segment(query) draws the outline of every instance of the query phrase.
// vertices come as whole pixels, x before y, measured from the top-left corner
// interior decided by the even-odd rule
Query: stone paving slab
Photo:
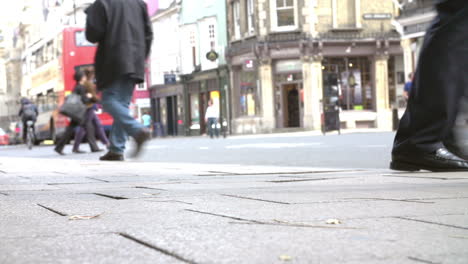
[[[266,263],[468,263],[468,173],[393,173],[389,171],[292,167],[255,166],[128,162],[118,163],[88,161],[60,160],[48,161],[38,159],[0,158],[0,263]],[[96,216],[100,217],[86,220],[69,220],[73,216]],[[333,219],[339,220],[338,224],[326,224]]]

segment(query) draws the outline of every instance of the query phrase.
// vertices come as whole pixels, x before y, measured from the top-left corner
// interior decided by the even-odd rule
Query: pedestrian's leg
[[[95,132],[93,123],[91,119],[88,119],[86,123],[85,122],[85,126],[87,137],[88,143],[92,152],[96,152],[99,151],[99,148],[96,142]]]
[[[71,138],[75,129],[78,124],[76,122],[72,121],[71,122],[60,139],[57,143],[55,149],[56,152],[61,153],[62,153],[64,148],[67,143]]]
[[[112,132],[113,134],[110,139],[111,143],[111,152],[123,153],[128,135],[136,138],[144,129],[143,125],[136,121],[129,113],[129,108],[135,84],[131,79],[123,79],[113,83],[110,87],[105,89],[103,93],[103,106],[105,111],[111,114],[114,119],[114,122],[117,122],[117,127],[113,127]],[[125,134],[125,137],[121,136]],[[124,131],[117,131],[122,130]]]
[[[94,127],[96,131],[97,135],[97,136],[102,143],[107,146],[111,145],[105,133],[105,131],[98,117],[97,117],[95,113],[92,120],[93,121]]]
[[[75,132],[74,143],[73,148],[73,152],[77,152],[79,151],[79,147],[82,141],[86,134],[86,131],[84,127],[83,126],[79,126],[77,130]]]
[[[23,134],[22,132],[23,143],[26,144],[27,132],[27,121],[23,121]]]
[[[215,124],[215,132],[217,139],[219,136],[219,126],[218,128],[219,123],[219,119],[215,119],[214,124],[215,122],[214,126]]]
[[[213,138],[213,120],[212,118],[208,118],[208,129],[210,138]]]

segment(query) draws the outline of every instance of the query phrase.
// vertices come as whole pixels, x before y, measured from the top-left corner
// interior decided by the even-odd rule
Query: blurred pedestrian
[[[449,143],[459,107],[459,102],[468,86],[468,75],[466,71],[468,67],[468,50],[467,46],[468,32],[468,0],[436,0],[436,6],[437,16],[427,31],[412,84],[407,108],[399,127],[394,143],[390,168],[397,170],[412,171],[422,170],[439,171],[468,171],[468,157],[460,157],[453,145]]]
[[[408,76],[408,81],[405,83],[404,88],[403,95],[406,100],[408,100],[412,85],[413,77],[413,73],[410,73]]]
[[[152,119],[148,112],[147,111],[145,112],[144,113],[141,118],[142,120],[143,126],[147,128],[149,130],[150,130],[152,121]]]
[[[70,140],[74,132],[79,126],[83,126],[87,130],[88,136],[88,144],[90,145],[90,149],[94,152],[98,151],[99,149],[96,143],[94,135],[94,129],[90,125],[91,121],[87,118],[88,109],[85,114],[85,118],[79,122],[73,119],[71,119],[69,124],[64,133],[57,143],[54,149],[59,155],[64,155],[63,150],[65,146]],[[81,97],[81,100],[85,105],[88,104],[94,100],[92,94],[86,92],[86,89],[84,85],[87,80],[85,74],[81,71],[76,71],[73,79],[77,82],[73,92]],[[81,151],[79,152],[74,147],[73,152],[76,153],[82,153]],[[79,145],[81,141],[77,144]],[[76,145],[76,138],[75,143]]]
[[[208,105],[205,116],[205,120],[207,124],[209,136],[212,138],[216,135],[216,137],[219,137],[219,133],[218,122],[220,114],[219,111],[219,106],[214,104],[213,100],[211,98],[208,102]]]
[[[83,124],[79,126],[75,134],[73,153],[85,153],[79,149],[80,144],[86,135],[88,141],[96,142],[96,134],[98,137],[103,143],[103,144],[108,145],[108,141],[101,123],[96,121],[97,117],[95,112],[96,108],[96,104],[99,100],[97,96],[94,81],[94,72],[90,69],[84,69],[85,79],[86,79],[83,84],[85,91],[87,95],[87,101],[86,105],[87,107]],[[91,151],[94,152],[98,152],[103,151],[97,145],[93,143]]]
[[[145,128],[130,115],[129,108],[135,85],[144,81],[145,67],[145,61],[149,54],[153,37],[151,21],[148,16],[146,3],[141,0],[96,0],[91,6],[86,9],[87,18],[86,27],[86,38],[93,43],[99,43],[95,59],[95,66],[97,85],[98,89],[103,91],[102,96],[102,103],[105,111],[111,114],[114,120],[110,136],[110,143],[109,152],[100,158],[100,160],[115,161],[124,161],[123,155],[128,135],[133,137],[136,143],[135,149],[131,156],[137,156],[140,152],[144,143],[150,138],[149,131]]]
[[[23,129],[22,130],[22,135],[23,143],[26,143],[27,131],[28,127],[26,122],[31,121],[34,123],[32,125],[33,133],[35,133],[35,125],[34,125],[37,119],[38,114],[38,110],[36,105],[32,103],[29,99],[23,97],[20,101],[21,105],[20,110],[18,115],[21,117]]]

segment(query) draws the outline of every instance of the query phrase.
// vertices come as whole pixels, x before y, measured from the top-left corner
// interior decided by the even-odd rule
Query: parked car
[[[1,127],[0,130],[0,145],[9,145],[9,136]]]
[[[9,140],[9,144],[12,145],[21,144],[22,142],[21,135],[22,127],[21,122],[12,122],[9,127],[8,130]]]

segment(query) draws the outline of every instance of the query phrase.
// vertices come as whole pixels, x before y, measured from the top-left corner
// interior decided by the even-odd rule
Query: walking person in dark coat
[[[129,108],[135,85],[144,81],[145,61],[149,54],[153,36],[151,23],[148,16],[146,4],[141,0],[97,0],[87,9],[86,38],[93,43],[99,43],[95,59],[96,80],[98,89],[103,91],[102,96],[102,102],[104,110],[112,115],[114,121],[110,136],[110,143],[109,152],[99,159],[104,160],[122,161],[128,135],[135,139],[136,147],[132,155],[137,157],[143,145],[150,137],[149,132],[129,114]]]
[[[461,155],[458,146],[453,143],[451,136],[460,103],[468,83],[468,75],[466,71],[468,67],[468,0],[436,0],[437,16],[428,30],[426,34],[410,93],[407,109],[402,119],[396,136],[392,153],[391,168],[396,170],[415,171],[420,169],[434,171],[468,171],[468,157]]]
[[[87,130],[88,136],[88,142],[90,146],[91,151],[95,152],[99,151],[95,138],[94,134],[94,130],[92,127],[92,121],[86,118],[80,122],[75,120],[71,119],[69,125],[66,129],[63,135],[57,143],[54,149],[59,155],[64,155],[63,150],[65,146],[70,140],[76,128],[82,126]],[[74,78],[77,83],[74,89],[73,93],[80,95],[83,103],[86,104],[90,103],[93,99],[92,100],[92,95],[86,92],[84,85],[87,79],[84,73],[78,70],[75,74]],[[74,153],[82,153],[76,151],[75,147],[73,150]]]

